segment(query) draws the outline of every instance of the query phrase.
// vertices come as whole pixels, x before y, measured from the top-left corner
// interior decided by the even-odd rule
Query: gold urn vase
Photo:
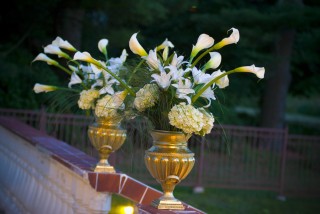
[[[184,210],[185,208],[182,203],[174,197],[173,193],[175,186],[185,178],[189,174],[193,167],[195,162],[194,155],[188,148],[187,142],[191,135],[186,135],[181,132],[164,131],[158,130],[151,131],[151,135],[153,139],[153,146],[149,149],[145,151],[145,162],[146,166],[150,173],[161,185],[163,191],[163,195],[159,198],[154,200],[151,205],[159,209],[167,209]]]
[[[93,172],[100,172],[115,173],[114,167],[109,164],[108,159],[110,154],[115,151],[119,149],[123,144],[126,138],[126,130],[121,128],[120,124],[121,122],[121,118],[116,118],[112,120],[101,117],[95,117],[95,123],[89,126],[88,133],[90,141],[94,147],[99,153],[100,159],[95,168]]]

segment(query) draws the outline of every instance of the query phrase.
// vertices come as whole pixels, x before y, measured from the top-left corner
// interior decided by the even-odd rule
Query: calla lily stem
[[[224,46],[219,45],[220,42],[216,44],[215,45],[208,49],[204,52],[198,57],[196,59],[192,64],[191,67],[192,68],[206,55],[210,52],[214,50],[217,50],[223,47]]]
[[[62,66],[59,64],[54,64],[54,65],[64,71],[70,75],[72,74],[72,72],[66,68]]]
[[[192,97],[192,103],[194,103],[201,95],[201,94],[205,92],[207,88],[208,88],[214,83],[220,79],[225,76],[233,73],[238,72],[240,72],[236,70],[238,69],[233,69],[235,70],[231,70],[220,75],[210,81],[206,84],[196,93],[194,97]]]
[[[135,92],[120,78],[107,68],[100,63],[96,61],[92,61],[94,62],[90,62],[97,66],[105,70],[106,71],[113,77],[117,80],[118,80],[121,85],[126,89],[128,93],[134,97],[135,97]]]
[[[79,90],[74,89],[70,88],[56,87],[58,91],[59,90],[68,91],[72,91],[78,93],[82,92]]]

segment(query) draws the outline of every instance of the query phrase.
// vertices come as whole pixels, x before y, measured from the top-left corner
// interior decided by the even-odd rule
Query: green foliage
[[[28,63],[22,64],[17,64],[4,59],[0,57],[0,83],[1,87],[0,94],[0,106],[7,108],[34,109],[39,109],[44,100],[42,95],[38,96],[32,90],[34,85],[36,81],[41,79],[48,82],[57,82],[59,81],[56,75],[50,70],[45,67],[41,67],[33,68],[31,64],[32,59],[30,55],[22,51],[23,57],[17,57],[18,60],[24,61],[25,60],[30,62]]]
[[[195,0],[153,1],[145,0],[129,1],[125,0],[107,1],[72,0],[67,2],[60,0],[46,1],[34,0],[30,1],[14,0],[10,6],[1,6],[0,22],[2,29],[11,29],[0,35],[0,47],[1,63],[0,67],[1,83],[1,106],[5,107],[26,108],[36,108],[42,105],[45,95],[33,94],[31,90],[36,80],[48,78],[48,83],[62,81],[65,77],[44,67],[40,68],[31,67],[30,62],[41,50],[43,45],[52,41],[57,35],[59,24],[65,8],[80,8],[86,11],[82,27],[82,49],[95,55],[97,50],[96,43],[102,38],[108,38],[110,42],[110,55],[118,56],[125,47],[129,54],[129,60],[132,56],[128,47],[128,40],[133,33],[139,32],[139,40],[146,49],[154,48],[154,44],[159,44],[167,37],[175,46],[175,50],[179,50],[181,54],[189,53],[199,34],[204,33],[215,36],[216,43],[227,36],[226,28],[237,27],[240,31],[240,39],[239,44],[224,48],[220,51],[223,57],[220,69],[226,70],[243,65],[249,65],[254,63],[258,66],[266,68],[266,75],[270,72],[275,61],[274,46],[279,30],[291,28],[296,29],[295,39],[291,62],[292,80],[289,91],[290,95],[313,97],[320,94],[319,75],[320,31],[318,25],[320,18],[320,3],[316,0],[303,0],[303,6],[288,4],[295,1],[267,0],[246,1],[242,0],[213,0],[199,1]],[[256,78],[234,74],[230,78],[231,85],[222,93],[217,95],[218,102],[215,111],[223,123],[238,121],[239,125],[245,121],[234,113],[233,107],[242,104],[247,104],[251,107],[257,107],[264,88],[264,81],[257,83]]]
[[[0,58],[0,107],[3,108],[32,109],[38,109],[44,106],[51,112],[58,112],[65,113],[76,112],[74,107],[79,96],[71,93],[66,96],[65,92],[62,96],[61,92],[54,92],[47,94],[36,94],[33,90],[34,84],[40,82],[51,85],[64,86],[67,82],[68,78],[62,71],[53,69],[46,64],[40,62],[31,63],[33,59],[29,52],[23,49],[19,49],[19,52],[14,52],[8,57],[4,58]]]

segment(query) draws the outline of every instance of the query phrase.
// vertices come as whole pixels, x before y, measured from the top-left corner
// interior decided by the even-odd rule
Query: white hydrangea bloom
[[[214,123],[214,118],[212,114],[212,113],[206,111],[205,109],[201,108],[199,110],[203,115],[203,125],[202,129],[198,132],[196,132],[194,133],[202,136],[203,136],[210,133],[213,127]]]
[[[123,92],[118,92],[117,94],[111,95],[106,95],[102,98],[98,100],[95,109],[95,115],[98,117],[112,118],[116,118],[120,117],[118,110],[123,110],[125,106],[124,105],[123,101],[124,99],[121,94]]]
[[[78,101],[78,107],[85,110],[90,109],[94,107],[94,103],[95,99],[97,99],[100,95],[98,90],[91,89],[87,90],[83,90],[80,94],[80,97]]]
[[[147,108],[154,106],[155,104],[159,99],[159,89],[157,85],[155,84],[147,84],[136,93],[136,97],[134,101],[134,105],[136,109],[140,112],[142,112]]]
[[[177,127],[175,128],[181,129],[184,133],[191,134],[195,132],[199,132],[203,127],[203,114],[197,109],[191,105],[187,105],[184,102],[174,106],[170,111],[168,115],[169,121],[171,125]]]

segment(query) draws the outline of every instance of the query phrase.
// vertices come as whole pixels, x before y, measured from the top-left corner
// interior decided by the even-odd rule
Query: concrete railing
[[[118,172],[113,174],[105,173],[96,173],[92,171],[98,160],[69,145],[14,119],[0,117],[0,201],[1,205],[7,214],[14,213],[51,214],[62,213],[60,214],[79,213],[109,213],[111,206],[111,202],[112,194],[118,194],[137,203],[136,209],[136,213],[177,213],[173,211],[158,211],[149,206],[152,200],[160,196],[161,192],[146,185],[125,174]],[[178,213],[204,213],[192,207],[185,203],[186,210]]]

